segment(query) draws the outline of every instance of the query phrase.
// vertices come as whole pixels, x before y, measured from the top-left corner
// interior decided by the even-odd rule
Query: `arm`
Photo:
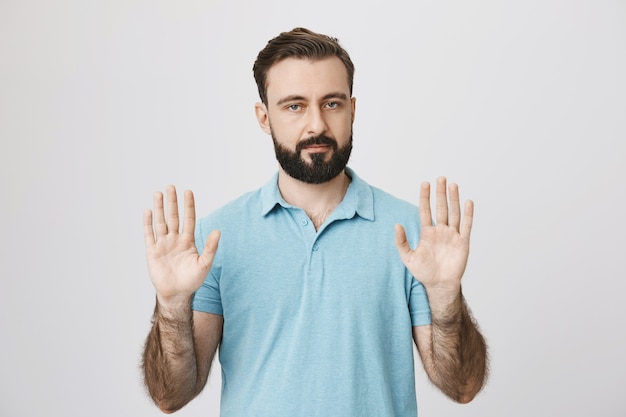
[[[459,302],[454,306],[448,321],[433,319],[433,325],[419,326],[413,327],[413,336],[425,369],[430,379],[442,392],[455,401],[462,403],[469,403],[483,386],[487,375],[487,350],[485,341],[475,325],[471,317],[463,299],[459,297]]]
[[[156,193],[154,198],[155,214],[154,229],[152,222],[152,211],[146,211],[144,218],[144,230],[149,274],[157,292],[157,298],[152,327],[146,341],[142,363],[145,384],[152,398],[162,411],[169,413],[180,409],[202,390],[207,380],[211,363],[222,335],[223,316],[191,311],[191,301],[193,294],[202,284],[211,267],[219,238],[219,232],[214,232],[209,235],[203,254],[199,255],[194,243],[195,213],[193,194],[189,191],[185,193],[185,216],[183,230],[179,233],[178,206],[175,188],[171,186],[167,188],[169,214],[165,221],[162,193]]]
[[[171,413],[180,409],[199,394],[207,382],[211,365],[222,335],[223,317],[219,315],[191,311],[190,306],[181,306],[177,309],[167,310],[157,301],[153,321],[153,326],[147,338],[143,356],[144,381],[149,393],[159,408],[166,413]]]
[[[448,208],[445,178],[439,178],[437,184],[437,225],[433,226],[430,208],[430,186],[427,182],[422,185],[420,196],[420,218],[422,229],[420,241],[416,249],[412,250],[407,241],[405,232],[401,225],[396,225],[396,243],[403,262],[409,270],[425,287],[428,297],[432,315],[432,325],[413,327],[413,336],[426,371],[432,382],[448,396],[457,402],[466,403],[472,400],[485,383],[487,372],[487,346],[469,312],[461,291],[461,279],[465,270],[469,253],[469,240],[473,216],[473,202],[467,201],[465,208],[465,215],[462,226],[458,188],[455,184],[450,184],[450,212]]]

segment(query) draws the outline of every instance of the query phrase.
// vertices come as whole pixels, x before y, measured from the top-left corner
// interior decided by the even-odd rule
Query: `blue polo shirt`
[[[214,264],[202,287],[194,294],[193,309],[224,316],[224,330],[219,352],[222,375],[221,416],[226,417],[363,416],[417,416],[414,379],[412,326],[430,324],[430,311],[424,288],[404,267],[394,243],[394,223],[405,225],[410,244],[414,247],[419,237],[419,217],[417,207],[367,184],[351,170],[346,169],[352,180],[343,200],[317,231],[304,211],[285,202],[277,187],[277,174],[261,189],[246,194],[197,222],[196,243],[200,252],[211,230],[220,229],[221,237]]]

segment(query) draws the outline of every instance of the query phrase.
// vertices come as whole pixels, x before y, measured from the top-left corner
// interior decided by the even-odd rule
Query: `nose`
[[[314,136],[326,133],[327,129],[327,125],[322,109],[315,106],[308,107],[307,118],[307,134]]]

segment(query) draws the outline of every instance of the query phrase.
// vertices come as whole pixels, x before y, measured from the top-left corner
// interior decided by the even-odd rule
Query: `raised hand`
[[[168,214],[166,219],[162,192],[154,193],[154,227],[152,211],[146,210],[144,216],[144,230],[148,268],[152,282],[156,289],[160,303],[178,302],[187,302],[191,296],[202,284],[211,267],[217,248],[220,235],[218,231],[214,231],[208,236],[203,253],[199,254],[194,242],[195,218],[195,207],[193,194],[190,190],[184,192],[184,218],[182,230],[179,234],[179,221],[177,195],[174,186],[170,185],[166,189]]]
[[[436,211],[436,225],[433,225],[430,204],[430,184],[426,182],[422,184],[420,192],[420,205],[419,209],[421,225],[421,236],[417,247],[413,251],[408,244],[404,228],[400,225],[396,225],[395,234],[395,241],[403,262],[412,275],[422,283],[426,289],[429,296],[434,295],[452,299],[459,295],[461,283],[461,279],[465,270],[469,253],[469,246],[473,215],[473,203],[470,199],[465,204],[463,221],[461,223],[461,215],[458,186],[450,183],[449,190],[449,206],[446,190],[446,180],[443,176],[437,180]]]
[[[466,267],[469,251],[469,242],[473,219],[473,204],[471,200],[466,202],[462,223],[458,188],[456,184],[449,184],[449,205],[446,189],[446,179],[440,176],[437,180],[436,203],[436,225],[433,225],[430,203],[430,183],[423,183],[421,187],[419,213],[421,225],[421,235],[417,246],[413,251],[408,244],[404,227],[396,225],[395,241],[402,260],[407,268],[425,287],[432,315],[431,325],[413,327],[413,334],[425,369],[432,382],[451,398],[461,403],[470,402],[484,385],[487,374],[487,346],[470,313],[461,290],[461,280]]]

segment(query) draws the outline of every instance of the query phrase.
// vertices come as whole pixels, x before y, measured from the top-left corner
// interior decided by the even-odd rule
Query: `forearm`
[[[434,306],[432,321],[431,353],[432,357],[427,362],[429,378],[447,395],[458,402],[466,403],[472,400],[482,387],[487,377],[487,347],[484,339],[473,320],[462,295],[459,290],[458,296],[450,303],[444,306]]]
[[[194,346],[192,312],[189,300],[174,306],[164,307],[157,299],[153,320],[153,325],[146,341],[143,360],[144,381],[152,398],[163,412],[173,412],[181,408],[197,395],[202,386],[198,368]]]

